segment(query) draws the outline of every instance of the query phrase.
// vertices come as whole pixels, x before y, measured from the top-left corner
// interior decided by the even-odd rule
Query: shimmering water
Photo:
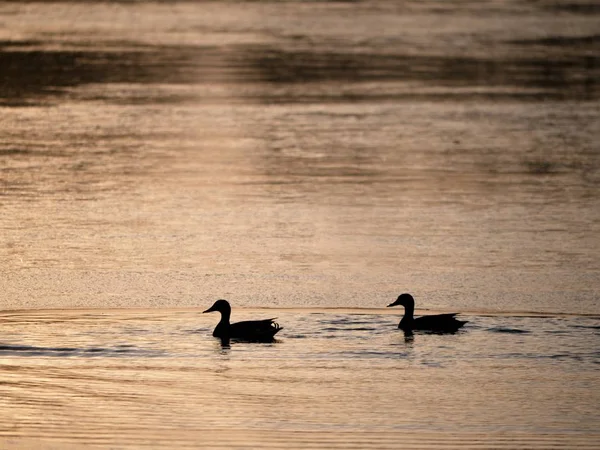
[[[600,68],[600,10],[594,2],[541,1],[174,2],[0,1],[0,310],[0,447],[208,447],[397,448],[565,448],[597,446],[600,291]],[[216,318],[197,315],[217,298],[229,298],[237,318],[278,315],[283,328],[278,344],[219,346],[209,335]],[[403,291],[412,292],[422,313],[461,311],[470,321],[464,331],[451,336],[419,335],[407,340],[395,329],[399,316],[382,308]]]
[[[104,310],[13,312],[2,315],[0,414],[4,442],[17,448],[33,438],[46,445],[61,443],[83,446],[93,444],[114,448],[144,447],[327,448],[597,448],[600,393],[598,386],[600,329],[597,318],[574,316],[464,316],[471,321],[464,330],[453,335],[416,334],[409,339],[395,329],[398,317],[380,310],[249,310],[233,311],[239,319],[277,315],[284,327],[276,344],[254,344],[232,343],[228,348],[209,337],[216,318],[199,314],[199,310]]]

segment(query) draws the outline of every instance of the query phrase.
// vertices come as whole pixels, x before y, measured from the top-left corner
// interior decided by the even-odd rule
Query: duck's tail
[[[273,335],[277,333],[284,328],[277,324],[279,323],[273,321],[273,319],[271,319],[271,325],[274,330]]]

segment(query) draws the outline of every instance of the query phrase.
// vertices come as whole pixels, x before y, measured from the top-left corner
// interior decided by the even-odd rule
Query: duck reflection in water
[[[220,339],[223,346],[228,346],[231,340],[250,342],[263,342],[265,343],[274,342],[274,335],[282,329],[274,320],[274,318],[259,320],[245,321],[234,323],[230,323],[231,307],[228,301],[221,299],[215,302],[211,307],[202,313],[214,312],[216,311],[221,313],[221,319],[211,335]]]
[[[458,320],[454,317],[459,313],[453,313],[434,315],[423,316],[414,318],[414,308],[415,302],[413,296],[407,293],[399,295],[396,301],[387,306],[390,307],[400,305],[405,307],[405,313],[398,326],[398,328],[404,331],[406,337],[412,336],[413,331],[420,330],[436,333],[454,333],[468,322]]]

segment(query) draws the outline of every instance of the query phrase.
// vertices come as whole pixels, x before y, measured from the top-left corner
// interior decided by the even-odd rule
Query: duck
[[[458,313],[452,313],[414,317],[414,308],[415,302],[413,296],[408,293],[403,293],[392,303],[387,306],[391,307],[400,305],[405,307],[405,313],[398,326],[398,328],[410,333],[414,330],[422,330],[440,333],[453,333],[465,325],[468,321],[457,320],[455,317]]]
[[[279,332],[282,328],[276,323],[274,318],[259,320],[244,321],[235,323],[230,323],[231,307],[228,301],[223,299],[219,299],[208,309],[202,313],[217,312],[221,312],[221,319],[212,333],[213,337],[217,337],[224,341],[228,341],[231,339],[253,342],[272,342],[275,334]]]

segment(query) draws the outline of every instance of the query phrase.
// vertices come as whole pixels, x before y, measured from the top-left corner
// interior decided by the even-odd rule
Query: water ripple
[[[86,348],[66,347],[47,347],[13,344],[0,344],[0,356],[37,356],[60,357],[72,357],[76,356],[81,357],[91,356],[96,357],[124,356],[135,355],[151,356],[156,354],[156,352],[140,349],[130,345],[122,345],[112,348],[90,347]]]

